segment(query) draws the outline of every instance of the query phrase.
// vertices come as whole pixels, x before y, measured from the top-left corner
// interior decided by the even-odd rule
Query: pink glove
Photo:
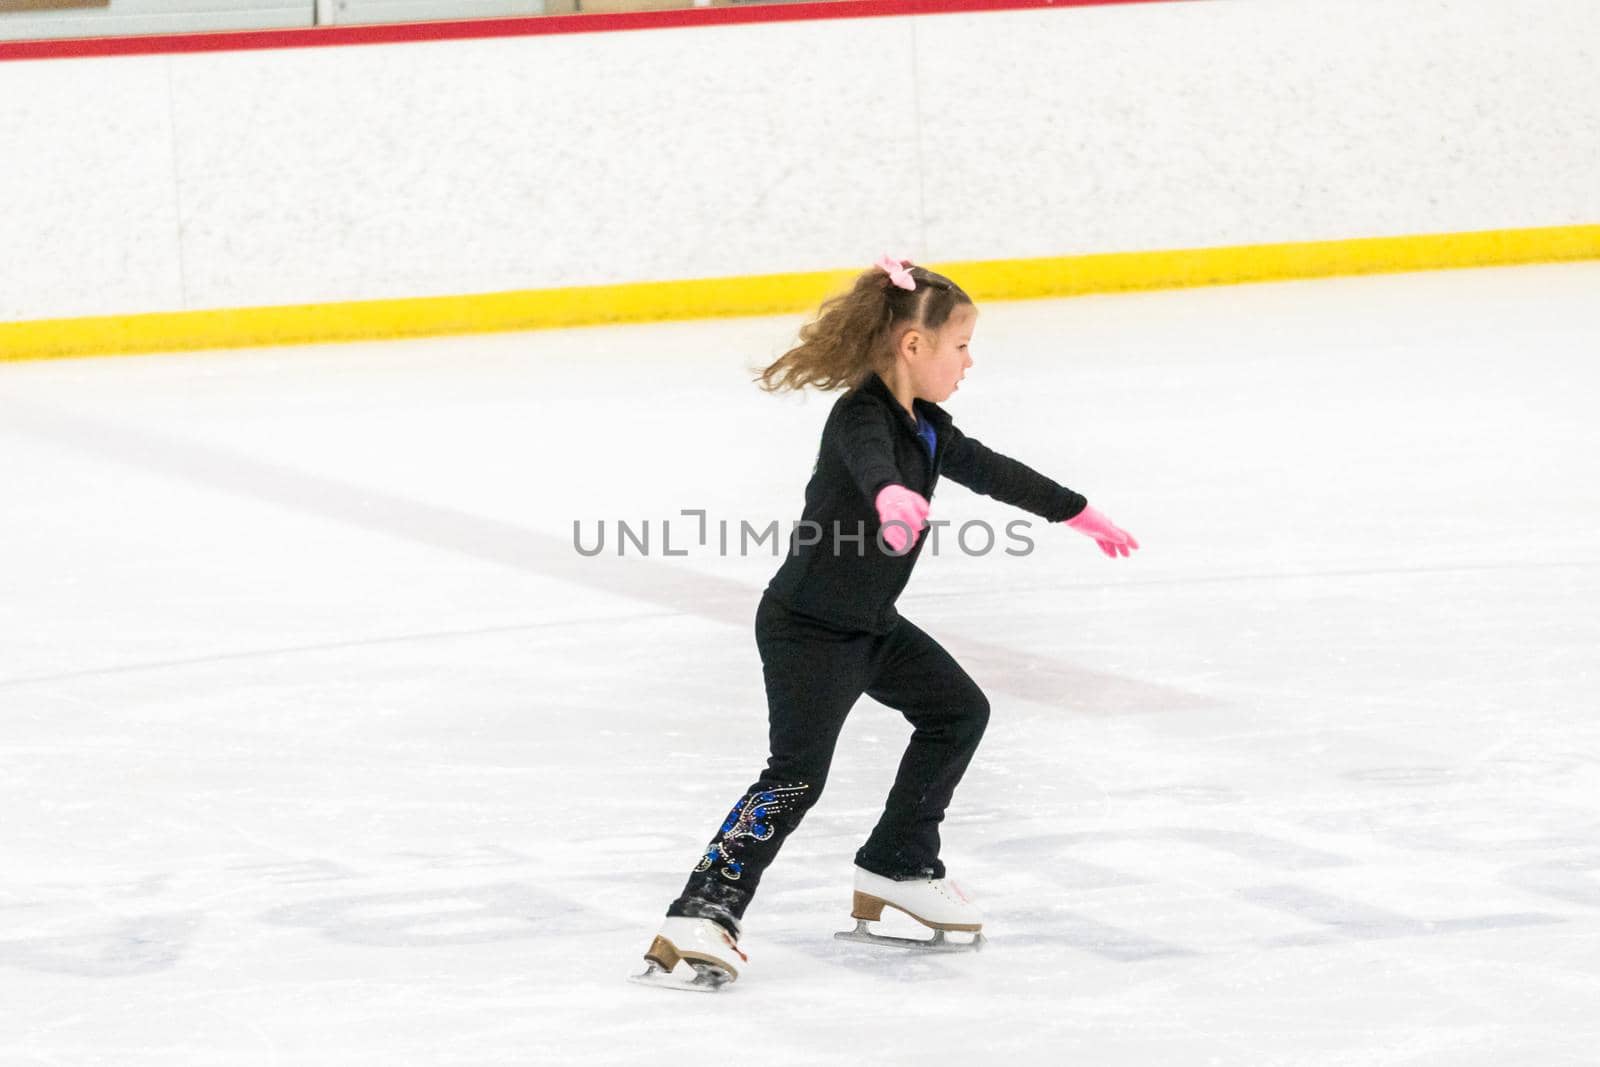
[[[881,524],[883,540],[896,555],[901,555],[914,543],[916,534],[925,527],[930,505],[924,497],[902,485],[891,484],[883,487],[875,497],[875,507]]]
[[[1065,521],[1066,525],[1097,541],[1102,551],[1112,558],[1129,556],[1131,550],[1139,549],[1138,541],[1130,534],[1114,525],[1106,516],[1090,505],[1074,518]]]

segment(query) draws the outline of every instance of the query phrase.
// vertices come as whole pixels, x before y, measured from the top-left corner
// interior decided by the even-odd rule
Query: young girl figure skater
[[[972,948],[981,943],[982,913],[947,875],[940,857],[939,823],[988,723],[989,703],[981,689],[936,641],[896,612],[895,603],[920,554],[931,499],[940,476],[1088,536],[1114,559],[1139,545],[1072,490],[964,435],[939,405],[952,395],[973,363],[969,350],[978,313],[970,297],[946,276],[886,256],[800,330],[800,343],[764,370],[758,381],[765,390],[846,388],[829,414],[790,551],[762,597],[754,623],[768,700],[770,755],[765,769],[734,805],[692,872],[645,956],[644,982],[715,990],[738,976],[740,923],[767,866],[822,792],[844,718],[863,693],[902,713],[914,728],[881,818],[855,856],[853,916],[859,920],[855,938],[890,942],[866,931],[888,905],[936,930],[929,946],[959,947],[943,940],[943,930],[973,931]]]

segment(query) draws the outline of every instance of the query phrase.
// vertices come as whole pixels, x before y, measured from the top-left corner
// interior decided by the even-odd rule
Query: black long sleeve
[[[874,375],[836,402],[823,429],[816,466],[806,488],[802,518],[790,540],[790,551],[767,588],[769,594],[793,611],[841,629],[887,633],[898,616],[894,605],[928,539],[919,537],[906,554],[898,556],[881,552],[875,541],[881,529],[873,502],[883,486],[896,482],[931,499],[942,474],[972,490],[1054,522],[1073,517],[1086,507],[1086,499],[1030,468],[963,435],[943,409],[923,400],[915,401],[916,411],[934,428],[935,448],[932,455],[917,429],[917,420],[898,403],[881,379]]]
[[[952,437],[943,454],[941,473],[971,490],[1037,515],[1051,522],[1059,522],[1077,516],[1087,505],[1086,498],[1014,459],[989,448],[976,439],[965,435],[952,424],[947,431]]]
[[[836,435],[832,442],[866,500],[872,502],[883,487],[892,483],[903,483],[904,479],[896,463],[894,442],[891,433],[892,424],[886,420],[880,405],[857,405],[841,406]]]

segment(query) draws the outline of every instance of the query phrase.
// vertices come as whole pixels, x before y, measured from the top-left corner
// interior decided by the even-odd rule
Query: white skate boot
[[[713,992],[735,981],[739,973],[733,961],[747,962],[747,956],[737,947],[736,937],[712,919],[669,916],[664,921],[660,931],[644,955],[648,970],[630,979],[643,984],[680,990]],[[681,961],[685,968],[674,973]]]
[[[857,922],[855,930],[834,934],[837,939],[934,951],[977,951],[986,942],[982,934],[983,915],[970,896],[951,879],[892,880],[856,867],[852,913]],[[870,931],[866,924],[880,920],[886,906],[900,911],[935,931],[929,940],[880,935]],[[946,931],[969,932],[974,936],[968,941],[946,941]]]

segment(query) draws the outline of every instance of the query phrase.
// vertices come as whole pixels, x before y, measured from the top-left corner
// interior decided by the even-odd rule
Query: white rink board
[[[0,320],[300,303],[836,269],[894,251],[932,262],[1590,223],[1600,220],[1600,6],[1584,0],[1518,5],[1462,0],[1215,1],[159,57],[0,63],[0,96],[43,104],[1,112]]]
[[[1600,454],[1592,417],[1600,266],[1570,265],[997,305],[983,310],[969,377],[950,407],[963,429],[1084,491],[1146,546],[1115,564],[1069,530],[1041,530],[1032,556],[925,556],[901,608],[950,647],[993,699],[993,723],[946,822],[944,859],[987,908],[991,948],[977,957],[911,958],[832,941],[847,922],[850,856],[874,821],[908,730],[891,712],[864,701],[849,721],[826,794],[771,870],[747,919],[748,974],[724,997],[679,997],[626,984],[667,901],[765,754],[761,679],[749,625],[771,558],[576,556],[574,518],[796,517],[827,402],[766,398],[741,373],[782,346],[797,320],[762,319],[411,342],[0,366],[0,475],[6,556],[0,607],[0,1004],[0,1063],[145,1065],[674,1063],[748,1052],[769,1063],[1174,1063],[1479,1065],[1585,1063],[1600,1037],[1600,823],[1600,670]],[[935,517],[1006,521],[1015,513],[946,484]]]

